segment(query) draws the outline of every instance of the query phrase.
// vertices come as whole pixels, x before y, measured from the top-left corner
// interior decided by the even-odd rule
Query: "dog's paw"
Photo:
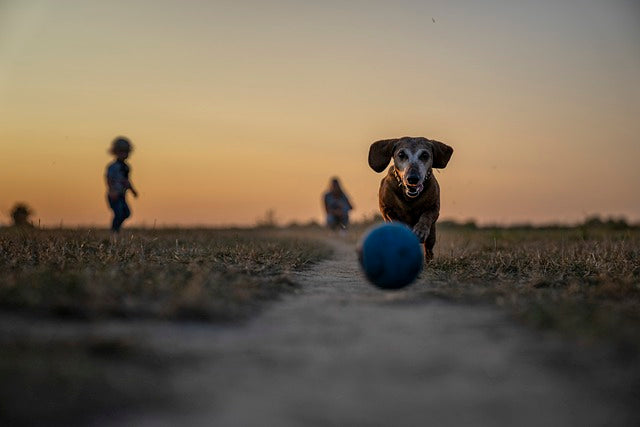
[[[419,239],[422,242],[427,241],[426,240],[429,236],[430,232],[430,228],[428,228],[424,227],[419,224],[418,224],[413,227],[413,231]]]

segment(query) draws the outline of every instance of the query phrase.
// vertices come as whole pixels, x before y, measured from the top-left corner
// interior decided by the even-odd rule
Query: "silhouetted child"
[[[353,209],[349,199],[341,188],[338,178],[332,178],[329,189],[324,195],[324,205],[327,217],[327,226],[333,230],[340,229],[345,231],[349,224],[349,211]]]
[[[110,207],[113,211],[114,215],[111,229],[113,233],[117,233],[126,219],[132,214],[126,202],[126,194],[127,190],[131,191],[134,197],[138,198],[138,193],[134,188],[129,178],[130,171],[130,167],[125,161],[129,156],[133,148],[130,141],[125,137],[117,137],[112,143],[110,153],[115,156],[116,160],[108,165],[106,172],[106,179],[108,190],[108,202]]]

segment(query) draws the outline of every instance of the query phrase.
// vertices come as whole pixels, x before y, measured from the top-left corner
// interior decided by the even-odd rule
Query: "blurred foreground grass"
[[[288,273],[328,256],[328,249],[314,240],[279,237],[249,230],[226,231],[208,230],[137,230],[124,232],[117,243],[112,244],[106,231],[76,230],[47,230],[0,228],[0,308],[33,312],[40,314],[84,318],[111,316],[225,320],[246,316],[264,301],[296,288]]]

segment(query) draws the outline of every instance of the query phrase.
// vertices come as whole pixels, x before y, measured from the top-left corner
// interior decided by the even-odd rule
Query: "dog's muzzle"
[[[411,185],[403,183],[404,187],[405,193],[407,196],[412,198],[416,197],[424,190],[424,186],[422,182],[416,185]]]
[[[420,182],[413,185],[409,183],[404,181],[399,175],[396,169],[394,167],[394,176],[398,182],[398,186],[402,186],[404,190],[405,195],[411,198],[417,197],[421,194],[424,189],[424,183],[430,178],[431,170],[427,171],[425,178]]]

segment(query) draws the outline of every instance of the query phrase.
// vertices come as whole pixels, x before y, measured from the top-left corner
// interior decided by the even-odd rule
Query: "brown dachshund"
[[[379,207],[385,222],[398,221],[409,225],[424,245],[426,262],[433,258],[433,249],[436,239],[436,221],[439,217],[440,203],[440,191],[438,182],[432,172],[432,168],[445,168],[453,153],[453,148],[441,142],[420,137],[403,137],[396,139],[380,140],[371,145],[368,158],[369,165],[376,172],[383,172],[393,157],[393,164],[389,169],[387,175],[382,179],[379,191]]]

